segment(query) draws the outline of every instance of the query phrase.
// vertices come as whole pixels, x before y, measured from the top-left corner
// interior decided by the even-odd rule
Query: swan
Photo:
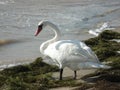
[[[54,63],[59,67],[60,71],[60,78],[58,79],[62,80],[62,75],[64,67],[68,67],[74,71],[74,79],[76,79],[77,75],[77,70],[83,69],[96,68],[109,68],[109,66],[101,64],[96,55],[91,49],[90,47],[89,47],[83,42],[76,40],[60,40],[61,36],[61,34],[59,28],[54,24],[49,21],[40,21],[38,24],[38,28],[36,32],[35,31],[35,36],[37,36],[41,31],[42,30],[46,27],[48,26],[52,28],[51,30],[53,30],[55,34],[55,35],[52,39],[48,40],[47,41],[42,43],[40,47],[40,50],[41,54],[42,54],[47,57]]]

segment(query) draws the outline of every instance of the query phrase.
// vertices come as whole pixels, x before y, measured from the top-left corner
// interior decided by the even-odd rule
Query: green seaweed
[[[116,39],[120,39],[120,33],[109,30],[106,30],[102,32],[99,36],[99,38],[106,39],[107,40]]]
[[[55,80],[52,76],[52,72],[55,72],[59,70],[56,66],[52,66],[47,64],[43,62],[42,63],[42,58],[37,58],[35,61],[27,65],[19,65],[14,67],[3,69],[5,70],[0,71],[0,90],[48,90],[50,88],[64,86],[74,86],[78,84],[79,83],[77,83],[73,80],[65,80],[61,81],[59,80]]]
[[[120,54],[116,52],[119,51],[120,51],[120,43],[114,42],[116,41],[110,41],[113,39],[120,39],[120,33],[108,30],[107,30],[103,32],[97,37],[86,40],[85,43],[89,45],[97,55],[100,61],[108,62],[108,65],[112,66],[111,67],[111,69],[103,70],[105,69],[100,70],[102,69],[96,70],[98,71],[90,75],[85,76],[85,77],[98,76],[99,76],[98,79],[99,81],[99,79],[101,80],[105,80],[113,82],[120,82]]]
[[[86,44],[92,48],[92,49],[97,55],[100,61],[104,61],[108,58],[114,56],[118,56],[117,50],[118,52],[120,49],[120,43],[118,43],[114,41],[109,41],[112,39],[116,39],[117,36],[117,39],[120,39],[120,34],[116,32],[105,30],[107,31],[105,31],[98,36],[99,37],[91,38],[85,41]],[[107,35],[107,36],[104,35],[108,34]],[[110,39],[107,38],[108,36],[109,38]],[[110,32],[110,36],[109,34]]]

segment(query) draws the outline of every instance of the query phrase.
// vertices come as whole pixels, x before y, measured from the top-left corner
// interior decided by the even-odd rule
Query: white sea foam
[[[97,36],[100,34],[94,30],[89,30],[89,32],[88,30],[89,34],[91,34]]]
[[[21,63],[9,64],[0,65],[0,70],[4,70],[3,69],[12,67],[25,64],[28,64],[28,62],[23,62],[25,63]]]
[[[116,41],[116,42],[120,43],[120,39],[113,39],[110,41]]]
[[[120,51],[118,51],[116,52],[120,54]]]
[[[4,2],[0,1],[0,4],[6,4],[6,2]]]
[[[15,1],[13,0],[1,0],[0,3],[0,4],[5,5],[11,3],[15,3]]]
[[[91,34],[97,36],[101,33],[106,30],[112,30],[116,28],[110,28],[110,25],[109,27],[108,22],[104,22],[102,26],[94,30],[90,30],[88,31],[90,35]]]

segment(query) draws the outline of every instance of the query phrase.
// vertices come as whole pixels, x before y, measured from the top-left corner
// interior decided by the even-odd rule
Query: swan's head
[[[40,21],[38,24],[38,28],[35,33],[35,36],[37,36],[43,28],[47,25],[47,21]]]

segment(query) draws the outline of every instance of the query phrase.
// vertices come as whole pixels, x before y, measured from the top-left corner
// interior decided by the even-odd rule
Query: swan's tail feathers
[[[101,63],[100,68],[106,69],[110,69],[112,67],[107,65],[102,64]]]
[[[81,69],[98,69],[102,68],[103,69],[107,69],[111,68],[111,67],[103,64],[91,62],[85,62],[81,63],[77,66]]]

